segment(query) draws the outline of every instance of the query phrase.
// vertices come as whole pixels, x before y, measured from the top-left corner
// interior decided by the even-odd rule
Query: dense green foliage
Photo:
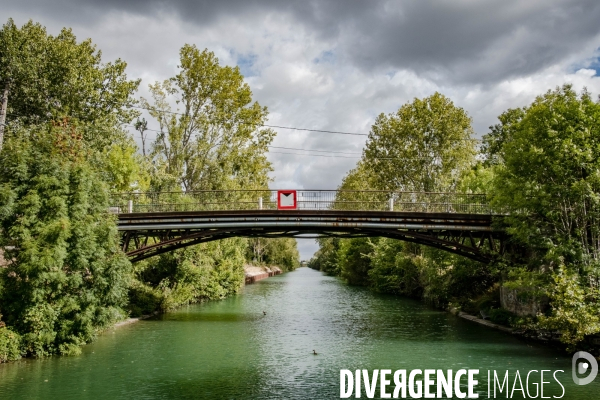
[[[115,220],[108,213],[109,189],[132,184],[135,170],[113,167],[125,164],[132,159],[131,152],[121,157],[131,142],[118,125],[134,115],[128,108],[139,82],[126,80],[125,63],[119,60],[104,65],[90,39],[79,43],[69,29],[63,29],[57,37],[49,35],[41,25],[30,22],[19,28],[10,19],[0,30],[0,89],[8,91],[8,112],[3,147],[0,156],[0,243],[7,265],[0,269],[0,308],[7,327],[2,329],[2,350],[9,354],[3,360],[15,358],[22,354],[41,356],[55,353],[76,354],[81,344],[93,339],[98,332],[126,315],[127,294],[131,278],[131,265],[119,248]]]
[[[495,321],[536,330],[561,331],[564,344],[575,346],[590,335],[600,333],[599,203],[600,199],[600,105],[586,92],[578,94],[568,85],[538,97],[529,107],[507,110],[485,136],[477,162],[471,140],[470,120],[463,111],[439,94],[404,105],[397,113],[379,117],[373,127],[362,159],[343,181],[339,189],[354,189],[456,191],[467,193],[487,193],[496,209],[509,214],[502,222],[512,238],[512,247],[525,250],[524,254],[510,254],[489,266],[423,246],[386,239],[320,239],[320,249],[308,266],[345,278],[350,283],[370,286],[373,290],[421,298],[441,308],[451,305],[473,313],[486,312]],[[500,285],[515,291],[524,302],[549,303],[549,307],[535,318],[521,318],[500,307]]]
[[[475,164],[475,153],[470,119],[464,110],[455,106],[446,96],[436,93],[429,97],[404,105],[395,113],[379,116],[373,126],[362,158],[355,169],[351,170],[338,188],[345,190],[371,189],[385,191],[378,193],[365,193],[360,200],[375,201],[387,201],[388,191],[435,191],[454,190],[470,178],[469,190],[476,191],[482,172]],[[352,284],[369,286],[377,291],[424,298],[434,304],[443,304],[454,300],[464,287],[463,279],[469,279],[461,273],[455,276],[450,272],[473,263],[454,256],[418,245],[403,243],[390,239],[321,239],[319,250],[309,266],[340,276]],[[470,285],[469,292],[485,290],[486,285]],[[349,194],[341,193],[336,200],[342,204]]]
[[[462,189],[466,192],[480,192],[484,175],[490,180],[483,167],[477,165],[470,118],[462,108],[456,107],[446,96],[436,93],[429,97],[403,105],[396,113],[379,116],[372,127],[363,156],[356,167],[343,180],[339,188],[345,190],[380,190],[385,192],[363,194],[360,200],[386,202],[390,191],[438,192]],[[442,305],[451,301],[459,303],[462,294],[483,292],[487,287],[488,276],[478,285],[471,285],[467,280],[481,278],[475,271],[473,276],[466,271],[474,271],[471,261],[422,246],[383,238],[361,239],[320,239],[320,248],[310,266],[342,277],[351,284],[370,286],[377,291],[424,298],[433,304]],[[342,207],[348,196],[357,201],[355,194],[341,193],[336,199]]]
[[[339,246],[341,239],[335,238],[320,238],[316,240],[319,245],[319,249],[317,251],[308,263],[308,267],[324,272],[329,275],[336,276],[340,275],[340,269],[337,257]]]
[[[248,248],[246,256],[247,261],[256,265],[275,266],[279,267],[284,271],[291,271],[297,268],[300,263],[300,258],[295,239],[291,238],[253,238],[248,240]]]
[[[23,348],[28,354],[43,355],[55,353],[70,354],[78,351],[80,345],[92,339],[98,330],[123,317],[122,307],[126,304],[131,265],[118,247],[118,237],[114,220],[108,214],[108,189],[86,161],[89,157],[90,151],[75,128],[67,125],[47,128],[43,127],[11,131],[0,157],[0,221],[2,232],[1,242],[8,265],[0,271],[3,283],[0,302],[6,323],[21,334]]]
[[[561,257],[569,264],[576,264],[596,275],[595,266],[600,256],[600,160],[598,156],[600,149],[600,107],[585,91],[580,97],[568,86],[539,97],[523,111],[520,118],[505,118],[511,121],[504,124],[503,129],[511,133],[499,139],[504,162],[496,167],[493,192],[494,203],[508,211],[512,235],[531,246],[543,248],[547,264],[558,263]]]
[[[294,270],[299,264],[299,257],[295,240],[290,238],[274,239],[257,239],[231,238],[201,244],[172,252],[138,263],[134,266],[136,278],[132,285],[130,293],[130,308],[132,315],[143,315],[159,310],[165,311],[183,305],[205,300],[218,300],[238,292],[244,282],[244,274],[243,265],[249,262],[255,265],[275,265],[286,271]],[[258,259],[252,241],[259,241],[263,244],[262,259]]]
[[[539,319],[540,327],[563,332],[563,342],[572,345],[578,343],[587,335],[600,332],[598,313],[600,302],[600,187],[600,105],[585,91],[579,95],[568,85],[538,97],[530,106],[517,110],[509,110],[500,117],[501,124],[495,127],[487,138],[489,157],[495,163],[492,196],[494,203],[509,213],[507,221],[511,235],[530,252],[525,268],[532,280],[544,283],[544,294],[550,298],[550,314]]]
[[[337,253],[337,260],[340,270],[340,276],[350,284],[355,285],[364,285],[368,282],[365,279],[369,272],[371,262],[368,256],[373,245],[371,238],[357,238],[353,239],[340,241]]]
[[[137,279],[132,286],[130,300],[130,307],[133,315],[147,314],[159,310],[165,311],[183,305],[209,299],[221,299],[238,292],[244,281],[244,273],[241,267],[244,263],[245,240],[240,238],[234,238],[202,244],[174,251],[139,263],[135,266]]]
[[[49,35],[43,26],[30,22],[18,29],[11,19],[0,29],[0,90],[9,92],[7,126],[0,156],[0,247],[6,265],[0,265],[0,363],[16,359],[22,355],[77,354],[81,345],[93,339],[99,331],[130,315],[145,314],[207,299],[220,299],[237,292],[244,283],[244,265],[255,258],[248,239],[236,238],[200,244],[131,265],[120,247],[115,217],[108,213],[110,194],[140,190],[172,190],[174,199],[180,199],[183,189],[242,189],[235,200],[250,199],[247,189],[267,190],[271,168],[265,154],[275,132],[261,128],[268,110],[252,100],[252,94],[238,68],[220,67],[214,54],[186,45],[181,49],[180,73],[170,80],[150,86],[154,103],[141,102],[157,120],[161,131],[146,153],[145,142],[142,155],[123,126],[140,114],[130,106],[136,104],[133,95],[140,81],[128,81],[122,60],[104,63],[90,39],[78,42],[70,29],[63,29],[58,36]],[[299,258],[294,239],[262,240],[261,263],[278,264],[286,271],[298,267]],[[173,100],[184,109],[172,113],[167,101]],[[142,135],[147,127],[146,121],[135,126]]]
[[[451,100],[438,93],[423,99],[417,99],[404,105],[395,113],[388,115],[380,114],[371,129],[361,163],[368,169],[374,189],[429,192],[454,190],[462,172],[474,162],[475,150],[472,135],[471,119],[463,109],[454,105]]]
[[[546,329],[561,331],[563,342],[571,345],[576,344],[584,340],[585,336],[600,332],[600,295],[597,285],[591,286],[588,282],[582,281],[582,276],[562,266],[552,272],[553,284],[546,290],[551,300],[552,311],[547,315],[541,315],[539,319],[539,326]]]
[[[19,335],[10,329],[0,325],[0,363],[17,360],[21,358],[21,339]]]
[[[129,81],[125,73],[126,63],[120,60],[103,64],[100,53],[89,39],[78,43],[74,34],[70,29],[65,28],[56,36],[49,35],[44,27],[31,21],[19,29],[10,18],[0,31],[0,90],[9,89],[8,113],[12,124],[18,121],[24,124],[50,122],[67,116],[91,124],[111,122],[128,122],[135,114],[127,106],[133,104],[133,95],[140,81]],[[106,137],[99,131],[87,130],[85,139],[99,141],[104,145],[110,145],[110,137]]]

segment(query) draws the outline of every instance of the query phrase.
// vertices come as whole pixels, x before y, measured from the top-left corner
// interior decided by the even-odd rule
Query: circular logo
[[[581,351],[574,354],[572,361],[572,375],[574,383],[578,385],[586,385],[592,382],[596,377],[598,373],[598,364],[594,356],[586,352]],[[591,371],[588,376],[584,378],[580,378],[579,375],[582,375],[586,373],[590,370],[591,366]],[[577,362],[583,359],[584,362]]]

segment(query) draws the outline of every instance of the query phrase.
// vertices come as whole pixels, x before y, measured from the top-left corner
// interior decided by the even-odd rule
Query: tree
[[[11,330],[0,323],[0,363],[17,360],[21,358],[21,354],[20,343],[21,339],[19,335]]]
[[[310,260],[308,264],[309,267],[326,273],[326,274],[335,276],[339,275],[340,271],[338,260],[339,248],[341,239],[335,238],[322,237],[317,239],[316,240],[319,245],[319,249]]]
[[[180,51],[180,70],[176,77],[150,85],[151,100],[141,99],[142,105],[157,122],[160,129],[147,157],[153,166],[150,185],[153,191],[171,191],[172,202],[180,206],[193,199],[179,191],[212,190],[207,202],[216,205],[243,200],[254,204],[261,193],[250,190],[266,190],[270,179],[268,175],[272,168],[265,155],[274,135],[272,130],[260,128],[267,118],[267,109],[252,101],[252,92],[237,67],[220,66],[217,58],[209,50],[199,51],[195,46],[185,45]],[[298,256],[294,240],[250,239],[232,238],[193,246],[150,260],[137,268],[131,304],[134,313],[153,311],[153,307],[168,308],[201,300],[221,298],[236,292],[244,282],[243,263],[249,254],[259,261],[282,263],[282,268],[292,268]],[[147,125],[142,119],[135,126],[143,138]],[[237,192],[224,192],[233,189]]]
[[[94,153],[83,139],[83,134],[73,125],[64,123],[36,127],[22,128],[17,132],[10,132],[0,156],[0,245],[9,264],[0,270],[0,302],[6,323],[22,336],[22,343],[26,353],[38,356],[56,353],[71,354],[79,352],[79,345],[91,340],[97,332],[124,316],[122,308],[126,303],[131,264],[120,250],[115,219],[108,214],[108,188],[87,162]]]
[[[368,238],[352,238],[350,239],[344,239],[340,240],[340,245],[338,251],[337,261],[339,265],[340,272],[340,276],[351,285],[356,285],[367,286],[370,284],[369,275],[369,271],[371,268],[371,260],[368,255],[372,252],[373,241],[378,241]]]
[[[473,165],[470,169],[464,170],[457,186],[457,190],[461,193],[474,194],[490,194],[493,188],[494,170],[493,166],[488,166],[487,163],[479,161]]]
[[[145,132],[147,131],[147,122],[144,117],[142,120],[138,119],[137,120],[134,126],[135,128],[140,134],[141,139],[142,143],[142,153],[143,157],[146,157],[146,136]]]
[[[461,190],[467,192],[480,189],[490,175],[472,167],[475,163],[475,151],[470,118],[462,108],[456,107],[446,96],[436,93],[424,99],[416,99],[404,105],[395,114],[379,115],[371,130],[363,156],[356,167],[347,174],[339,188],[341,192],[336,197],[335,208],[342,209],[359,204],[361,208],[368,207],[372,209],[387,210],[391,191],[436,192]],[[441,304],[448,296],[430,291],[443,287],[441,276],[455,264],[454,259],[446,253],[435,252],[423,246],[382,239],[369,241],[359,239],[340,240],[335,259],[339,266],[335,270],[350,283],[367,284],[378,291],[414,296],[426,296],[432,303]],[[418,203],[418,196],[409,195],[405,198],[396,194],[395,198],[400,203]],[[322,248],[318,256],[319,260],[332,253]],[[469,178],[469,184],[460,185],[465,177]],[[373,190],[370,192],[352,192],[352,190]],[[320,244],[329,244],[324,240]]]
[[[554,283],[548,291],[552,308],[550,315],[540,315],[538,325],[544,329],[561,332],[561,341],[573,349],[576,344],[584,340],[585,336],[600,332],[600,293],[597,287],[591,287],[582,283],[580,274],[569,272],[562,264],[553,276]]]
[[[485,163],[487,166],[501,164],[505,161],[502,159],[503,151],[503,144],[512,139],[514,131],[519,121],[524,117],[525,109],[521,108],[517,109],[510,109],[501,114],[498,118],[501,123],[491,126],[490,127],[490,132],[483,136],[483,141],[481,150],[481,154],[485,156]]]
[[[246,259],[248,262],[260,265],[275,266],[279,267],[284,271],[291,271],[297,268],[300,263],[299,253],[297,249],[297,241],[293,238],[250,238],[246,239],[248,244]]]
[[[153,144],[153,154],[157,162],[165,165],[166,172],[175,178],[180,186],[186,190],[245,189],[266,189],[269,180],[268,174],[272,169],[265,155],[275,133],[268,129],[258,129],[267,118],[267,109],[252,101],[252,93],[249,86],[245,83],[238,67],[220,66],[214,54],[206,50],[201,52],[193,45],[184,45],[180,52],[180,73],[171,79],[151,85],[152,102],[142,98],[142,104],[159,123],[160,130]],[[174,103],[181,107],[173,111],[170,105]]]
[[[130,293],[130,309],[133,315],[147,314],[159,310],[166,310],[207,299],[221,299],[238,292],[244,283],[244,274],[243,265],[245,260],[246,244],[246,238],[228,238],[221,240],[208,242],[163,254],[143,262],[145,265],[136,265],[137,273],[137,279],[133,282]]]
[[[572,347],[587,335],[600,332],[598,309],[600,272],[600,104],[593,101],[588,91],[577,94],[570,85],[565,85],[536,98],[532,104],[518,112],[511,110],[501,116],[503,135],[489,137],[496,141],[499,164],[495,165],[495,176],[493,180],[493,204],[507,212],[506,222],[510,234],[529,250],[527,271],[531,276],[541,275],[548,282],[545,288],[552,308],[548,316],[540,316],[537,328],[561,330],[563,342]]]
[[[19,29],[10,18],[0,31],[0,91],[7,102],[7,112],[11,123],[36,124],[51,121],[58,121],[66,117],[84,122],[88,125],[101,122],[105,125],[108,119],[113,125],[130,121],[138,112],[127,108],[134,103],[133,94],[137,89],[140,81],[129,81],[125,73],[126,63],[120,60],[103,64],[101,60],[101,54],[92,43],[90,39],[78,43],[74,34],[70,29],[65,28],[56,36],[49,35],[44,27],[37,23],[30,21]],[[99,149],[111,143],[111,137],[107,137],[101,132],[90,129],[85,133],[91,135],[85,140],[95,143]]]
[[[132,140],[114,144],[104,151],[101,157],[98,170],[103,174],[103,180],[109,184],[110,190],[114,193],[131,192],[137,190],[145,191],[149,184],[149,179],[148,166],[145,159],[137,153],[137,148]]]
[[[248,238],[248,258],[251,262],[259,264],[259,265],[263,263],[263,259],[267,246],[267,238],[263,238],[257,237],[259,238]]]
[[[265,262],[267,265],[278,266],[284,271],[291,271],[297,268],[300,263],[300,257],[298,252],[296,239],[292,238],[267,238],[266,241]]]
[[[371,286],[376,292],[389,293],[411,297],[418,297],[422,295],[423,291],[422,283],[420,279],[419,261],[423,262],[423,250],[421,246],[392,239],[382,238],[373,246],[373,250],[368,254],[371,262],[371,268],[368,273]]]
[[[511,214],[507,219],[511,225],[511,233],[530,247],[546,249],[546,259],[558,265],[561,256],[567,264],[587,265],[596,264],[600,258],[600,136],[600,104],[594,102],[586,91],[578,95],[569,84],[538,97],[530,106],[524,109],[522,117],[511,119],[504,129],[512,132],[503,140],[501,153],[504,163],[497,166],[494,181],[494,203]]]
[[[338,188],[335,201],[332,208],[342,210],[367,210],[374,209],[376,210],[387,209],[387,202],[389,198],[389,193],[381,191],[375,191],[377,188],[377,181],[369,167],[371,166],[361,159],[354,169],[350,170],[344,178]]]
[[[376,189],[426,192],[439,191],[453,191],[463,170],[468,169],[474,160],[475,152],[471,119],[463,109],[454,105],[451,100],[439,93],[423,99],[416,99],[411,103],[403,105],[397,112],[388,115],[380,114],[371,129],[362,160],[373,174],[373,181]]]

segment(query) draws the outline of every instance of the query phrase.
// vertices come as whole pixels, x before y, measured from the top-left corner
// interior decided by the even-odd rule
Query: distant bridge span
[[[276,207],[276,191],[200,191],[196,192],[126,193],[113,198],[111,210],[118,214],[118,229],[121,233],[123,249],[133,262],[195,244],[232,237],[305,237],[311,235],[322,237],[386,237],[426,245],[464,256],[477,261],[488,262],[497,254],[505,252],[506,234],[491,223],[502,216],[492,212],[483,195],[471,195],[448,193],[387,192],[381,191],[330,191],[314,190],[298,191],[298,209],[280,211]]]

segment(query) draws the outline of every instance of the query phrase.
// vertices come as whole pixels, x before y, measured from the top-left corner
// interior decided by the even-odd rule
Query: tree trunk
[[[2,149],[4,134],[6,118],[7,105],[9,90],[9,84],[8,81],[5,85],[1,101],[0,108],[0,150]]]

